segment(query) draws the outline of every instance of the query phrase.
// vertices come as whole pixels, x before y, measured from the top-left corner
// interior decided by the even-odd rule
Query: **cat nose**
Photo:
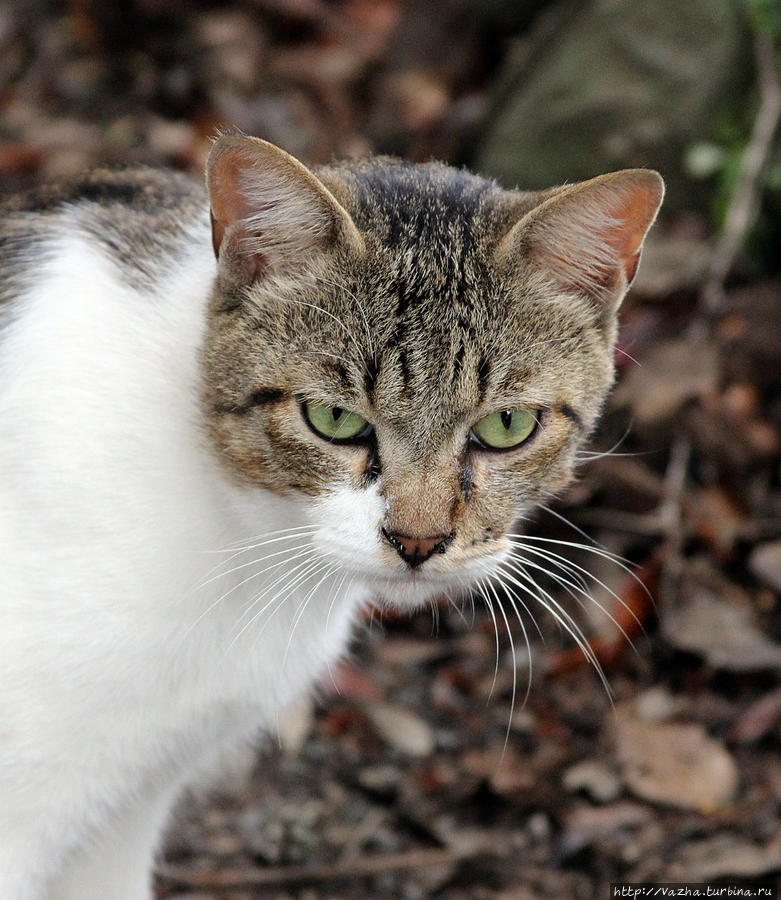
[[[416,568],[436,553],[444,553],[454,538],[454,534],[429,536],[413,536],[395,532],[390,532],[382,528],[383,537],[399,554],[404,561],[412,568]]]

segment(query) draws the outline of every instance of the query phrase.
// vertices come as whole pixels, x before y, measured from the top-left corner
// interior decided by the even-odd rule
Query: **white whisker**
[[[571,636],[586,658],[595,669],[609,697],[612,697],[609,683],[596,655],[583,634],[578,624],[553,596],[536,582],[528,573],[517,570],[514,566],[513,570],[522,578],[523,583],[504,569],[504,577],[517,587],[540,602],[542,606],[549,610],[561,627]]]
[[[487,586],[492,592],[496,601],[500,614],[505,624],[507,631],[510,646],[512,666],[512,685],[510,713],[506,730],[500,762],[504,757],[509,741],[510,730],[516,702],[517,692],[517,656],[512,633],[506,613],[499,597],[492,584],[488,581]]]
[[[340,596],[345,582],[348,577],[348,573],[346,570],[342,575],[341,579],[338,583],[334,582],[334,586],[331,593],[327,611],[325,628],[326,634],[330,626],[330,621],[333,608],[337,598]],[[332,668],[330,658],[326,660],[326,665],[329,677],[337,693],[341,693],[335,678]],[[370,614],[373,618],[373,607]],[[370,619],[370,627],[371,625],[371,617]],[[352,585],[352,578],[350,582]]]
[[[285,296],[280,296],[278,299],[282,302],[291,303],[312,309],[320,312],[327,316],[339,325],[348,335],[352,340],[358,352],[363,364],[364,369],[367,369],[366,360],[358,342],[351,330],[336,316],[324,308],[308,302]]]
[[[631,561],[602,547],[554,538],[545,537],[534,535],[507,533],[505,536],[511,539],[519,539],[523,541],[534,541],[542,543],[548,543],[570,548],[582,550],[592,553],[612,562],[624,570],[628,574],[633,574],[632,569],[634,565]]]
[[[491,686],[489,691],[488,700],[492,697],[497,682],[500,656],[500,650],[498,626],[494,609],[483,583],[480,581],[475,585],[488,610],[492,620],[495,634],[495,662],[494,673]]]
[[[538,508],[554,517],[577,533],[587,541],[591,547],[591,545],[602,547],[600,543],[594,539],[582,529],[576,525],[569,519],[561,513],[542,503],[538,503]]]
[[[193,552],[204,554],[221,554],[244,550],[253,549],[259,545],[251,542],[256,541],[261,538],[265,539],[297,532],[312,532],[316,530],[314,525],[305,525],[282,529],[276,529],[269,532],[262,532],[244,539],[232,542],[221,549],[202,549]]]
[[[313,562],[311,558],[305,560],[286,573],[282,580],[270,586],[264,591],[257,595],[253,601],[244,611],[235,624],[238,625],[248,614],[253,614],[233,638],[226,649],[226,654],[240,638],[242,634],[256,622],[271,605],[285,592],[290,592],[311,569],[319,564],[321,558],[317,557]],[[266,594],[274,589],[278,589],[274,596],[262,606],[260,610],[253,612],[258,603],[265,599]]]
[[[609,450],[600,452],[585,450],[580,451],[576,454],[576,458],[580,460],[594,460],[606,457],[615,456],[628,456],[643,455],[639,453],[616,453],[617,448],[621,446],[631,432],[633,423],[630,422],[623,434],[613,445]]]
[[[282,559],[254,573],[233,586],[210,603],[183,633],[177,646],[177,653],[188,636],[204,618],[228,598],[232,593],[251,581],[267,572],[293,561],[308,552],[308,548],[293,547],[284,552],[295,554],[288,559]],[[255,560],[253,564],[261,564],[271,557],[261,557]],[[275,556],[279,554],[271,554]]]
[[[224,578],[236,572],[256,564],[260,561],[264,561],[288,554],[300,549],[309,549],[310,545],[299,545],[296,547],[283,549],[240,564],[223,572],[218,572],[200,583],[195,590],[201,589],[219,579]],[[280,538],[263,543],[274,543],[278,540],[284,540]],[[228,564],[234,557],[222,564]],[[249,550],[241,550],[238,555]]]
[[[527,553],[533,554],[541,557],[573,577],[579,580],[578,590],[595,604],[607,617],[611,619],[627,640],[634,647],[631,640],[622,627],[609,611],[607,611],[592,595],[579,572],[590,578],[618,602],[631,616],[642,631],[644,627],[636,614],[623,598],[595,575],[579,565],[555,553],[526,545],[521,542],[514,545]],[[545,568],[539,567],[551,577],[556,578],[554,574]],[[643,583],[631,572],[629,573],[641,584]],[[528,564],[532,564],[530,560],[525,560]]]
[[[528,663],[527,665],[528,671],[527,686],[522,705],[524,705],[528,702],[533,676],[533,664],[531,646],[527,629],[515,601],[517,601],[530,618],[542,639],[542,633],[536,620],[531,611],[521,598],[508,591],[507,596],[520,626],[526,647]],[[488,586],[495,598],[498,604],[502,605],[497,591],[493,583],[489,581]],[[510,726],[508,722],[508,733]]]
[[[287,643],[283,657],[281,669],[284,670],[297,626],[312,598],[325,580],[338,570],[340,564],[332,562],[326,566],[325,571],[321,578],[309,592],[301,603],[296,611],[290,630]]]
[[[341,290],[355,302],[363,319],[366,332],[368,345],[371,356],[374,356],[371,332],[365,310],[357,296],[353,293],[344,285],[338,282],[319,276],[316,279],[321,282],[335,287]]]

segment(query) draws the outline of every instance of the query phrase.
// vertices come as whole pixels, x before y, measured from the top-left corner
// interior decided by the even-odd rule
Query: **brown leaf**
[[[341,662],[332,668],[332,677],[325,679],[322,686],[325,691],[336,694],[347,699],[374,700],[382,700],[384,696],[383,692],[367,673],[345,662]]]
[[[616,721],[616,745],[625,783],[632,792],[641,798],[668,806],[696,810],[704,814],[712,813],[732,802],[737,791],[739,779],[736,764],[722,744],[709,737],[700,725],[651,722],[639,720],[626,708],[620,711]]]
[[[653,558],[635,573],[625,579],[624,583],[616,592],[617,597],[608,597],[611,604],[609,611],[615,624],[615,637],[590,639],[589,644],[603,669],[609,669],[631,645],[632,641],[642,633],[644,625],[653,611],[653,595],[660,568],[660,557]],[[551,659],[549,672],[555,677],[591,663],[577,647],[554,654]]]
[[[683,880],[709,881],[717,878],[732,877],[759,877],[777,871],[781,862],[781,850],[777,841],[764,846],[758,845],[731,834],[718,834],[713,837],[698,841],[692,841],[681,848],[679,857],[670,869],[670,877]]]
[[[748,597],[736,586],[712,572],[712,577],[693,581],[686,579],[681,584],[681,598],[675,607],[668,609],[661,618],[662,630],[666,639],[676,648],[701,655],[714,667],[739,672],[759,671],[769,669],[781,670],[781,646],[768,639],[753,622]]]
[[[725,558],[731,553],[735,543],[747,529],[747,516],[745,510],[720,485],[708,485],[698,492],[695,499],[687,506],[687,511],[693,520],[693,528],[701,539],[713,546],[720,557]]]
[[[713,343],[696,343],[684,338],[661,341],[639,360],[640,365],[628,370],[623,381],[616,390],[614,398],[616,404],[629,406],[633,410],[635,421],[640,425],[648,425],[671,421],[686,401],[715,392],[718,384],[719,364],[717,349]]]

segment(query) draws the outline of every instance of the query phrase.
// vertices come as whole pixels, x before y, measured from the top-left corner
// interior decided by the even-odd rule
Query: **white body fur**
[[[9,900],[138,900],[149,896],[150,863],[173,800],[185,782],[229,742],[272,724],[279,709],[313,682],[344,649],[362,590],[329,578],[323,566],[291,592],[273,616],[264,615],[241,631],[240,615],[262,591],[283,581],[300,558],[243,582],[263,567],[246,566],[218,578],[211,575],[244,563],[210,551],[260,540],[270,531],[317,523],[317,513],[258,489],[236,488],[222,473],[198,425],[198,355],[215,264],[205,228],[190,243],[190,258],[148,292],[127,287],[110,259],[62,219],[61,236],[52,241],[36,282],[15,304],[13,321],[0,336],[0,799],[0,897]],[[363,492],[363,502],[340,521],[352,532],[339,541],[365,554],[381,513],[375,492]],[[339,524],[330,518],[322,526],[337,538]],[[283,540],[266,551],[292,547]]]

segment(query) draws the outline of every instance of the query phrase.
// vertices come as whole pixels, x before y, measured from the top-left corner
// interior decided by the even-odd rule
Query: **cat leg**
[[[52,880],[46,900],[149,900],[152,896],[152,865],[172,806],[179,790],[168,789],[159,795],[136,806],[124,816],[109,824],[105,832],[66,861],[61,874]]]

